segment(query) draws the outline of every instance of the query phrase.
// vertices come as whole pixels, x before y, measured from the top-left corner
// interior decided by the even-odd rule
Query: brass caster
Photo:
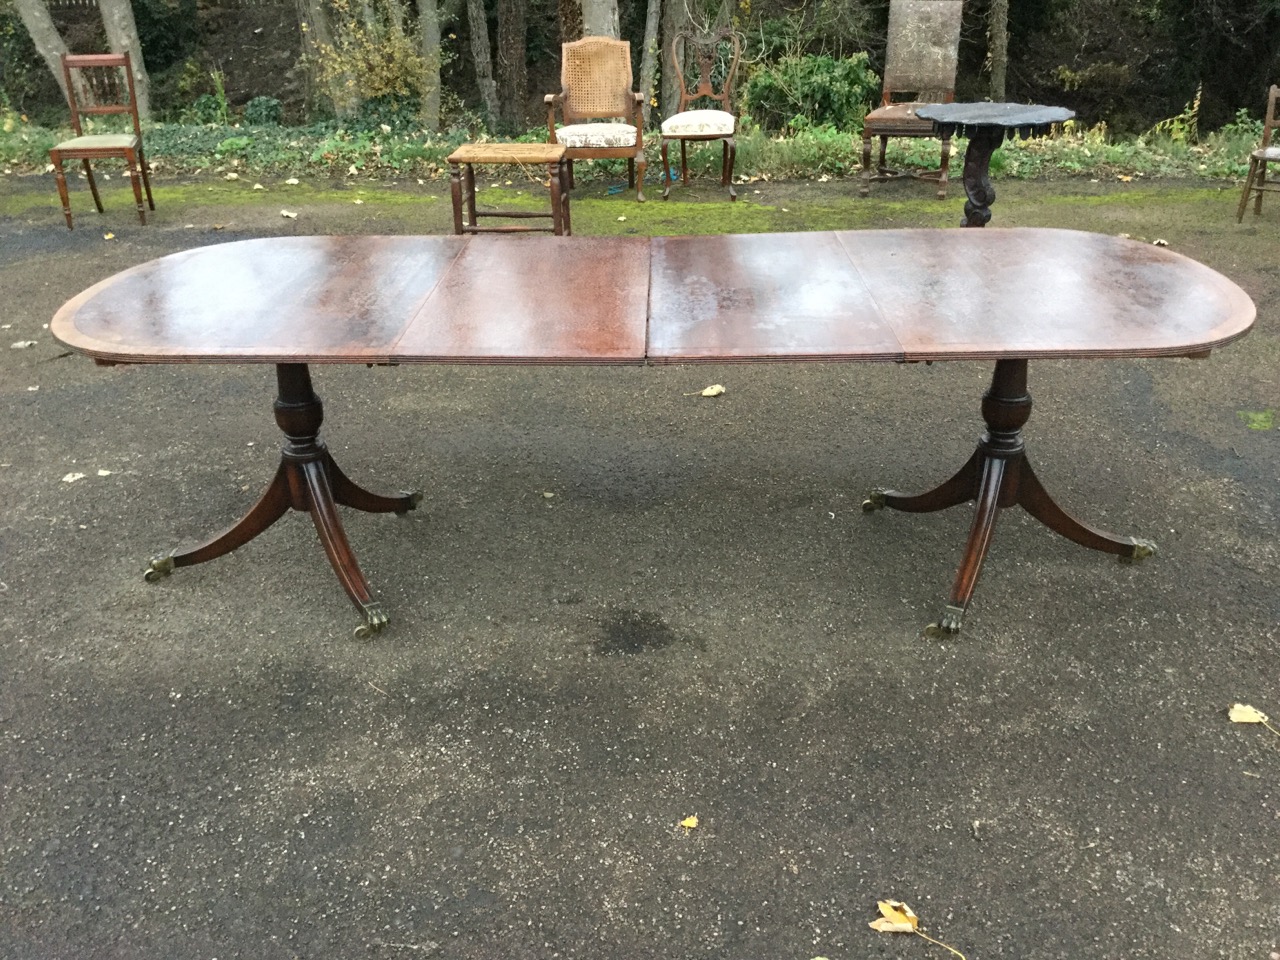
[[[402,496],[406,502],[405,506],[395,511],[396,515],[402,516],[411,511],[416,509],[423,499],[423,493],[420,491],[401,491]]]
[[[862,511],[868,513],[882,509],[886,506],[885,491],[881,490],[873,490],[862,504]]]
[[[965,608],[952,605],[947,605],[939,622],[931,623],[924,629],[923,634],[927,638],[936,639],[957,634],[960,630],[965,612]]]
[[[155,583],[171,575],[175,569],[173,557],[169,555],[160,555],[151,559],[147,569],[144,573],[144,580],[149,583]]]
[[[1127,556],[1119,556],[1119,562],[1127,564],[1138,564],[1157,553],[1157,546],[1153,541],[1139,538],[1132,538],[1133,552]]]
[[[371,603],[363,606],[366,622],[355,629],[354,633],[355,639],[367,639],[382,631],[388,622],[388,618],[377,603]]]

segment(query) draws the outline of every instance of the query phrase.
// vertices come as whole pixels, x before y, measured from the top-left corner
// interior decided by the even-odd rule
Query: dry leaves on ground
[[[966,960],[963,954],[954,948],[919,931],[919,918],[905,902],[892,900],[876,902],[882,916],[869,923],[870,928],[879,932],[916,934],[929,942],[945,949],[962,960]]]

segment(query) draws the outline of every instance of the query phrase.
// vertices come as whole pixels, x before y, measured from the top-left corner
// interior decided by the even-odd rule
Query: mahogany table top
[[[1171,356],[1203,353],[1246,334],[1256,314],[1246,293],[1218,272],[1170,250],[1107,235],[1060,230],[1017,228],[977,230],[933,229],[679,237],[327,236],[247,240],[199,248],[151,261],[104,280],[66,303],[52,320],[51,332],[71,348],[101,360],[119,362],[410,363],[613,363],[796,360],[887,361]]]

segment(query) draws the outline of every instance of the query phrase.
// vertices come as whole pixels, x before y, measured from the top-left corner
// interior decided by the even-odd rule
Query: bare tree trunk
[[[651,102],[656,95],[655,80],[661,60],[661,51],[658,38],[662,4],[661,0],[648,0],[643,45],[643,52],[640,73],[639,91],[644,95],[643,114],[644,127],[648,127],[650,122]]]
[[[427,131],[434,133],[439,131],[441,118],[441,18],[437,0],[418,0],[421,51],[428,73],[426,80],[427,91],[422,107],[422,123]]]
[[[526,55],[528,0],[498,0],[498,36],[497,40],[498,78],[503,123],[516,132],[522,132],[526,122],[525,111],[528,94],[528,77]]]
[[[689,12],[683,0],[673,0],[665,5],[662,30],[663,46],[668,49],[675,35],[689,25]],[[670,66],[664,62],[661,78],[661,108],[664,116],[671,116],[678,112],[680,93],[678,78],[674,75]]]
[[[618,5],[617,0],[582,0],[583,29],[586,36],[598,36],[616,38],[620,36]]]
[[[319,83],[318,54],[321,48],[332,49],[333,41],[328,15],[322,0],[294,0],[302,38],[301,47],[306,67],[306,93],[308,109],[322,104],[329,99]],[[342,113],[341,105],[336,102],[331,102],[335,112]]]
[[[483,106],[487,116],[487,122],[491,125],[495,123],[499,116],[499,110],[496,84],[493,77],[489,37],[483,0],[467,0],[468,20],[470,32],[472,53],[478,86]]]
[[[61,54],[68,52],[67,45],[59,33],[50,15],[44,0],[14,0],[18,14],[29,34],[38,53],[46,63],[55,78],[65,97],[67,92],[61,64]]]
[[[1008,24],[1009,0],[991,0],[988,16],[989,54],[991,70],[990,98],[995,102],[1003,102],[1006,98],[1006,75],[1008,60]]]
[[[581,0],[558,0],[557,9],[561,41],[563,43],[573,42],[583,37],[583,16]]]
[[[102,16],[109,47],[115,53],[129,53],[131,60],[138,112],[141,118],[150,119],[149,89],[150,85],[130,0],[98,0],[98,5]]]

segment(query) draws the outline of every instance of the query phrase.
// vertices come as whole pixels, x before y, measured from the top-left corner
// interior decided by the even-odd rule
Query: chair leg
[[[138,156],[147,202],[150,210],[154,211],[155,207],[152,195],[149,179],[150,168],[146,160],[144,151],[140,143],[138,151]]]
[[[55,178],[66,223],[69,230],[73,228],[72,215],[70,207],[67,185],[63,168],[63,162],[60,155],[51,152],[51,161],[54,166]]]
[[[733,183],[733,177],[736,161],[736,140],[732,137],[727,137],[724,142],[724,158],[722,168],[722,185],[727,186],[731,201],[738,199]]]
[[[1267,169],[1267,159],[1262,159],[1258,161],[1258,169],[1256,193],[1254,210],[1255,216],[1260,215],[1263,201],[1263,196],[1266,189]]]
[[[942,141],[937,199],[945,199],[948,179],[951,146],[950,137],[946,137]]]
[[[102,203],[90,162],[88,158],[83,158],[82,163],[95,205],[97,210],[100,214],[104,212],[104,207]]]
[[[663,170],[662,180],[663,184],[663,191],[662,196],[664,200],[669,199],[671,184],[670,170],[668,153],[669,145],[669,139],[663,138],[661,145],[661,159]]]
[[[683,186],[688,187],[689,183],[689,177],[687,159],[687,141],[683,139],[680,140],[681,152],[681,182]]]
[[[871,173],[870,167],[871,149],[872,140],[870,135],[864,134],[862,144],[862,166],[860,187],[859,192],[861,196],[868,196],[870,191]]]
[[[132,150],[125,153],[126,162],[128,166],[131,184],[135,199],[135,205],[141,224],[145,225],[146,217],[141,185],[141,177],[138,157]]]
[[[645,198],[643,194],[643,184],[645,172],[647,165],[644,153],[640,152],[634,160],[635,168],[635,185],[637,202],[644,202]]]
[[[1241,223],[1245,211],[1248,205],[1253,185],[1257,172],[1258,161],[1251,157],[1249,170],[1246,179],[1238,206],[1237,215],[1237,222]]]
[[[882,178],[889,174],[886,161],[887,144],[889,137],[886,135],[880,135],[880,144],[878,166],[878,173]]]
[[[571,158],[567,160],[567,169],[568,185],[571,190],[575,188],[574,165],[574,160]]]
[[[635,162],[634,158],[628,158],[628,188],[635,188],[636,183],[635,174]]]

